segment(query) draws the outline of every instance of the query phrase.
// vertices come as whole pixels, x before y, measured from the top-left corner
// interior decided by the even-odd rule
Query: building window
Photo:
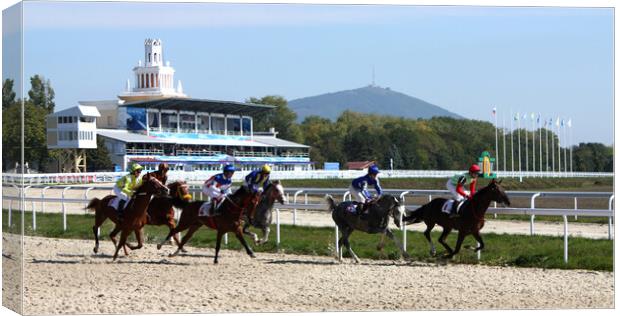
[[[159,120],[159,113],[155,112],[148,112],[148,120],[149,128],[154,129],[156,129],[160,127]]]
[[[225,132],[225,121],[224,117],[215,116],[211,116],[211,129],[212,133],[219,134],[224,134]]]
[[[162,130],[168,132],[176,132],[178,127],[177,114],[175,113],[161,113],[161,118]]]
[[[148,62],[151,62],[151,53],[149,53],[148,56]]]
[[[160,76],[158,73],[156,76],[156,87],[159,87],[160,85],[159,80]]]
[[[208,131],[209,127],[209,116],[206,114],[198,114],[198,130],[204,132]]]
[[[243,118],[242,119],[242,129],[243,135],[250,135],[252,132],[252,125],[251,118],[245,117]]]
[[[157,62],[158,60],[158,58],[157,53],[154,53],[154,62]]]
[[[152,72],[150,75],[150,79],[151,87],[155,87],[154,82],[154,76]]]
[[[195,130],[195,115],[193,114],[180,114],[181,126],[181,131],[184,132],[194,132]]]
[[[140,88],[144,88],[145,87],[145,83],[144,74],[141,74],[141,84]]]
[[[227,134],[230,135],[240,135],[241,133],[241,119],[238,117],[227,117]]]

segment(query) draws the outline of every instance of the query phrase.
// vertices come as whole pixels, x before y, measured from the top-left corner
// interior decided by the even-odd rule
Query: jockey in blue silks
[[[372,200],[372,196],[368,190],[368,186],[374,186],[378,196],[380,196],[383,192],[378,179],[379,170],[376,165],[371,165],[368,169],[368,173],[361,177],[354,179],[349,187],[349,191],[353,199],[362,205],[361,213],[365,212],[369,203],[368,202]]]
[[[220,173],[213,176],[206,180],[203,186],[203,193],[211,198],[211,206],[215,216],[221,214],[219,207],[222,203],[227,195],[231,194],[232,192],[231,188],[232,184],[232,176],[234,175],[235,169],[233,165],[226,165],[223,169],[223,173]]]
[[[271,167],[265,164],[260,170],[255,170],[253,171],[245,177],[245,181],[244,186],[254,193],[264,191],[270,183],[269,178],[271,170]]]

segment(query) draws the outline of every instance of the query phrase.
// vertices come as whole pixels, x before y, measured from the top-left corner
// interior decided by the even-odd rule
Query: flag
[[[560,126],[560,119],[559,116],[556,120],[556,126]]]
[[[517,112],[514,117],[514,121],[518,121],[519,119],[519,113]]]
[[[569,119],[567,123],[567,125],[570,129],[572,126],[572,119]]]
[[[532,122],[535,118],[535,113],[533,112],[532,111],[531,116]]]
[[[536,120],[537,123],[540,123],[541,114],[539,112]]]
[[[527,117],[527,113],[524,113],[522,117],[522,118],[524,121]]]
[[[564,127],[564,119],[562,119],[561,122],[561,126]]]
[[[496,107],[493,107],[492,112],[492,116],[495,117],[496,113]]]

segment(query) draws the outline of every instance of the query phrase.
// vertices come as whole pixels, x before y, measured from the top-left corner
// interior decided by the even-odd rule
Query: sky
[[[510,113],[541,113],[543,118],[571,119],[574,142],[600,142],[613,145],[613,8],[603,8],[363,5],[226,4],[188,3],[38,2],[24,3],[24,73],[27,78],[37,73],[50,80],[56,94],[57,109],[68,108],[83,100],[111,100],[124,90],[127,78],[133,80],[132,68],[144,57],[144,38],[160,38],[163,43],[164,57],[176,69],[175,80],[182,80],[184,92],[192,97],[235,101],[275,94],[291,99],[363,87],[371,83],[374,67],[376,84],[422,99],[468,118],[492,121],[491,110],[496,106],[499,125],[510,126]],[[16,31],[4,24],[3,36],[3,78],[14,77],[20,68],[7,59],[16,40]]]

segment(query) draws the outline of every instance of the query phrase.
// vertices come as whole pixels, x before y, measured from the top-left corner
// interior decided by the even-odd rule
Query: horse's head
[[[497,181],[493,178],[486,188],[491,193],[489,193],[491,200],[492,200],[499,203],[505,204],[506,206],[510,206],[510,201],[505,191],[501,186],[500,183],[501,185],[502,180]]]
[[[281,204],[286,204],[283,186],[279,180],[274,180],[265,191],[263,194],[264,197],[266,197],[269,205],[273,205],[274,201],[276,201],[280,203]]]
[[[186,183],[185,181],[180,181],[180,180],[172,183],[168,185],[168,188],[170,192],[171,197],[175,199],[178,199],[186,202],[190,202],[192,198],[192,197],[189,191],[189,187]]]
[[[379,199],[377,203],[384,209],[388,210],[388,214],[392,216],[395,224],[399,229],[401,226],[401,217],[404,213],[405,209],[404,205],[401,200],[389,194],[383,194]]]
[[[148,174],[143,177],[142,185],[138,189],[135,193],[141,193],[154,194],[158,196],[164,196],[169,194],[169,188],[164,185],[155,177]]]
[[[255,210],[260,199],[261,193],[259,192],[252,192],[247,186],[243,185],[236,191],[235,191],[231,197],[238,205],[241,209],[239,210],[241,211],[245,210],[247,216],[252,218]]]

